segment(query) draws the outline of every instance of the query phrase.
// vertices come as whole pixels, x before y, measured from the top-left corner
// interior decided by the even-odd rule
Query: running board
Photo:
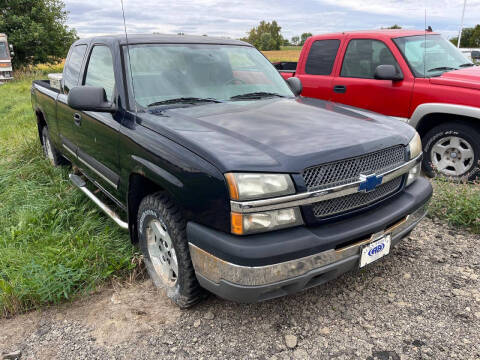
[[[118,225],[123,229],[128,231],[128,223],[123,221],[120,217],[103,202],[96,196],[86,187],[86,183],[80,176],[73,174],[69,174],[69,178],[71,182],[93,201],[103,211]]]

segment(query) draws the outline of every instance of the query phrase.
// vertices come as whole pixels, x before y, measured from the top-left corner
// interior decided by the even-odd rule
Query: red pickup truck
[[[303,87],[302,96],[328,100],[396,117],[414,126],[422,137],[425,154],[423,164],[425,171],[432,177],[436,172],[455,179],[474,179],[479,174],[480,142],[480,68],[471,63],[448,41],[439,34],[433,32],[402,30],[378,30],[374,31],[350,32],[313,36],[309,38],[303,47],[298,63],[274,63],[285,79],[295,76],[301,80]]]

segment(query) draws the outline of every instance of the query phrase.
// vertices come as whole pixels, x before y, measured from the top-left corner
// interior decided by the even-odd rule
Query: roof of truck
[[[197,44],[213,44],[232,45],[253,46],[245,42],[238,40],[224,38],[205,36],[183,35],[155,34],[128,34],[128,44],[137,44],[160,43],[167,43],[176,44],[180,43]],[[92,41],[117,42],[123,45],[127,43],[125,34],[120,34],[116,35],[107,35],[81,39],[74,44],[87,43]]]
[[[376,30],[370,30],[348,31],[335,33],[314,35],[313,38],[322,38],[331,36],[335,36],[342,37],[340,36],[350,35],[370,37],[377,38],[379,37],[394,38],[410,36],[429,35],[439,35],[439,33],[432,32],[421,30],[416,30],[394,29],[380,29]]]

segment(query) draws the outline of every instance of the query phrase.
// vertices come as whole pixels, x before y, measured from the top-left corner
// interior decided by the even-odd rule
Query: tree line
[[[282,36],[281,32],[281,28],[275,20],[271,22],[261,21],[258,25],[247,32],[247,36],[240,39],[253,45],[261,51],[276,50],[280,50],[282,46],[303,46],[303,45],[308,37],[312,36],[312,33],[304,33],[299,36],[293,36],[290,40]]]

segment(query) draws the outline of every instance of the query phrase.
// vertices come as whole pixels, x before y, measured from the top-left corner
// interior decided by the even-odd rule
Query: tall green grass
[[[118,229],[116,225],[99,211],[83,194],[75,189],[67,179],[68,169],[54,168],[43,158],[30,101],[30,87],[34,76],[43,76],[52,69],[47,69],[21,76],[20,79],[0,86],[0,315],[8,315],[71,299],[80,294],[91,291],[108,279],[117,276],[122,277],[134,267],[135,250],[131,245],[127,234]]]
[[[469,184],[457,184],[441,179],[437,179],[434,183],[434,195],[429,210],[431,216],[447,221],[451,225],[464,227],[475,233],[480,233],[480,182]]]

